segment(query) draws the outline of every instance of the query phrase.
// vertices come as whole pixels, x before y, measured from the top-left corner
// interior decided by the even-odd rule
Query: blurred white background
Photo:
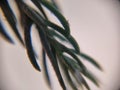
[[[98,63],[100,63],[104,70],[105,71],[101,72],[96,69],[88,63],[86,61],[85,63],[92,72],[100,79],[101,83],[99,88],[95,86],[90,82],[88,81],[89,85],[90,83],[91,90],[119,90],[120,86],[120,34],[120,3],[116,0],[59,0],[60,6],[62,10],[70,25],[71,31],[71,33],[76,39],[79,44],[82,51],[90,55],[96,59]],[[0,85],[1,89],[0,90],[49,90],[49,89],[45,83],[43,74],[38,72],[34,70],[28,59],[25,51],[24,48],[17,43],[17,45],[12,45],[7,42],[0,37]],[[52,82],[54,82],[53,86],[53,90],[62,90],[59,85],[55,76],[54,72],[51,73],[52,78]]]

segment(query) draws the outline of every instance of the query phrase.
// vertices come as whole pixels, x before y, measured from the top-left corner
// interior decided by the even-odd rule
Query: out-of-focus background
[[[79,44],[82,51],[90,55],[96,59],[98,63],[100,63],[103,68],[103,72],[99,71],[94,67],[90,64],[86,62],[84,62],[93,73],[99,78],[100,82],[100,86],[99,88],[95,86],[89,80],[88,82],[91,88],[91,90],[120,90],[120,38],[120,3],[116,0],[58,0],[58,1],[63,13],[67,19],[70,25],[71,31],[71,33],[75,38]],[[1,90],[50,90],[47,86],[45,80],[44,82],[44,77],[42,73],[35,71],[35,70],[30,63],[28,59],[25,50],[18,42],[17,45],[12,45],[7,42],[0,37],[0,86]],[[51,66],[50,66],[53,85],[53,90],[62,90],[59,85],[56,78]]]

